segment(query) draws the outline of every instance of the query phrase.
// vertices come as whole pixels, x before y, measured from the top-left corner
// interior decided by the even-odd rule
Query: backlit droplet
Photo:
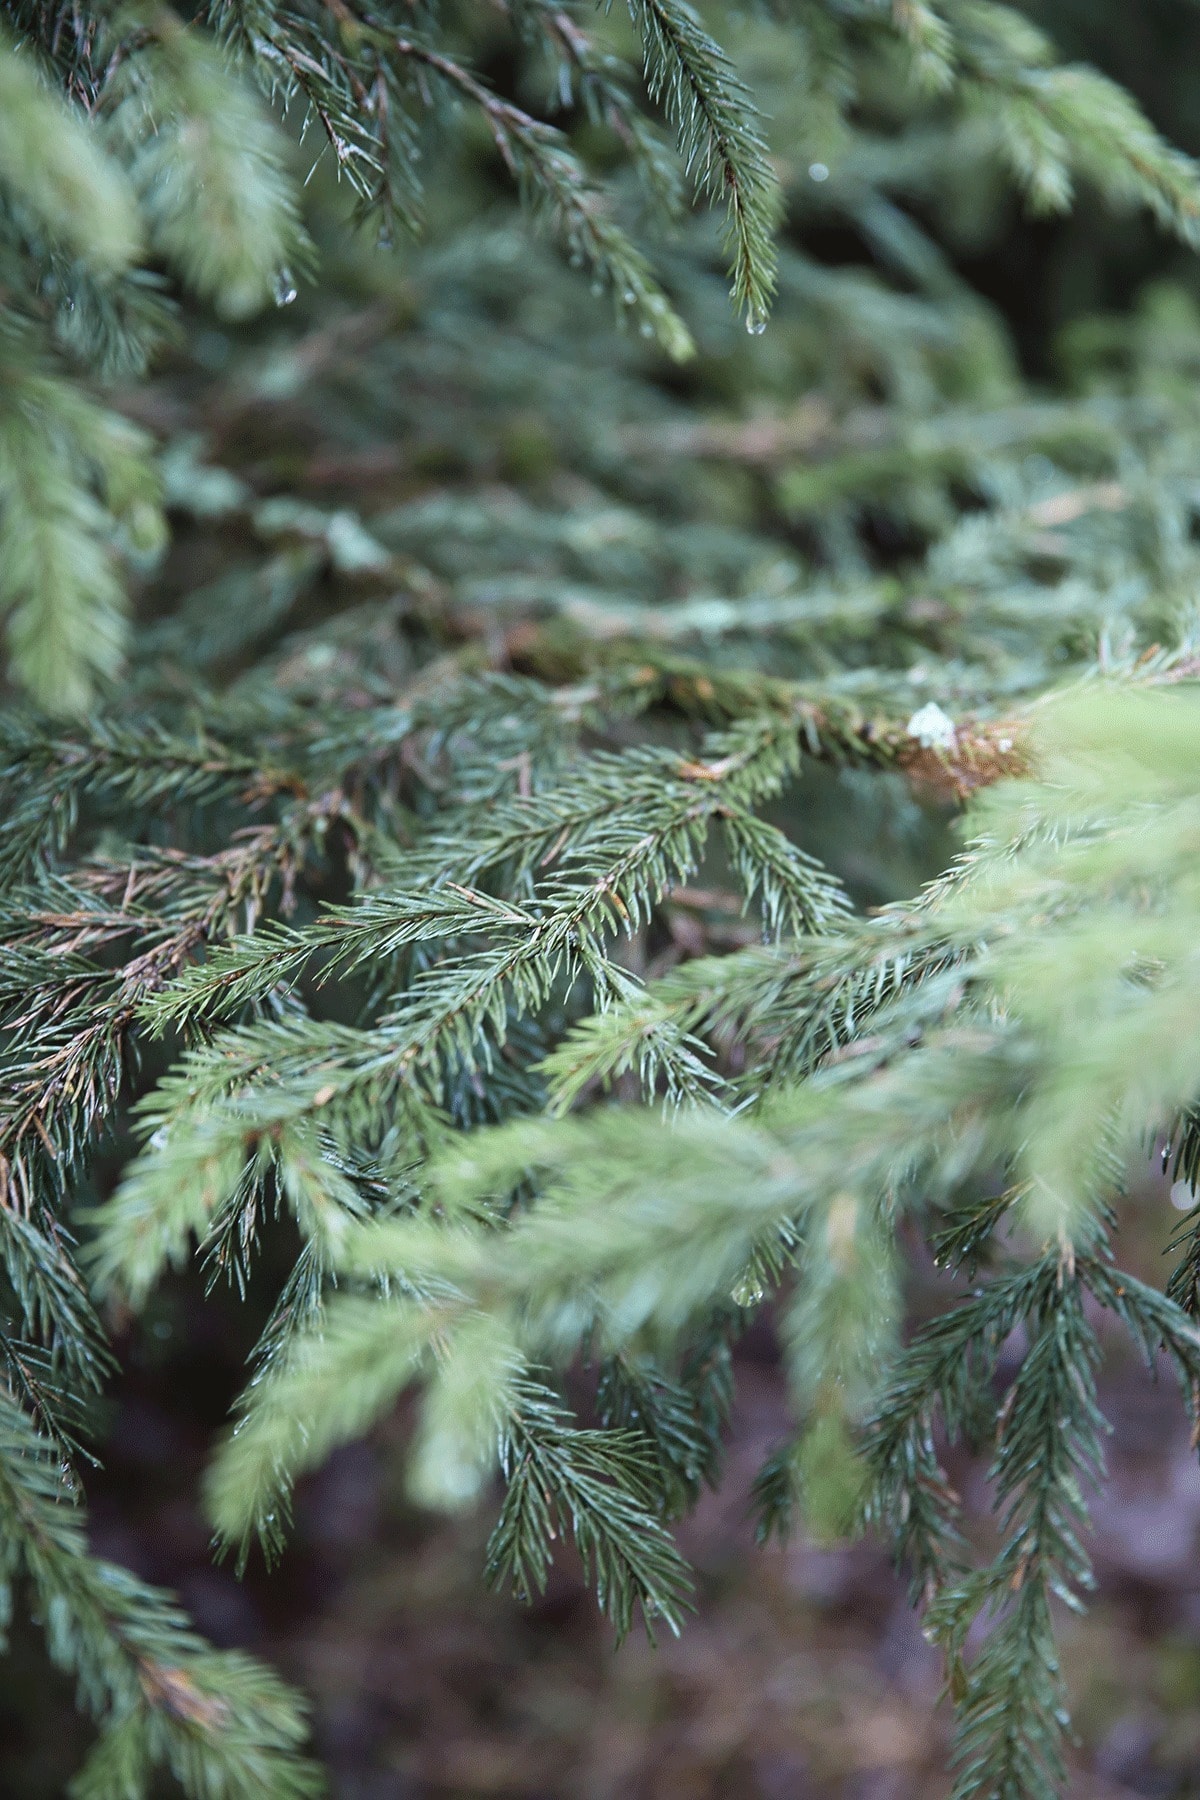
[[[746,330],[750,335],[759,336],[765,332],[766,326],[766,320],[763,315],[756,313],[749,313],[746,319]]]
[[[292,304],[297,297],[298,291],[292,271],[285,266],[276,273],[272,281],[272,291],[276,305],[281,307]]]
[[[742,1277],[732,1291],[731,1297],[735,1305],[742,1307],[751,1307],[760,1303],[765,1295],[765,1289],[755,1273],[751,1271]]]
[[[829,167],[821,162],[814,162],[809,165],[808,173],[811,180],[818,183],[826,181],[830,175]]]

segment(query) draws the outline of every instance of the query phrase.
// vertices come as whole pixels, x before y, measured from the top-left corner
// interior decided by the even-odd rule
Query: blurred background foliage
[[[730,311],[718,223],[698,216],[668,230],[620,169],[609,134],[572,111],[571,134],[613,176],[698,349],[678,363],[517,216],[509,181],[479,123],[431,166],[424,241],[357,228],[325,158],[304,194],[323,279],[287,281],[264,316],[231,322],[189,301],[148,376],[116,380],[114,405],[159,442],[170,542],[129,542],[134,617],[127,690],[183,703],[209,686],[229,697],[378,707],[424,671],[455,665],[567,678],[604,664],[604,645],[644,635],[686,684],[691,652],[729,646],[732,663],[800,679],[838,672],[847,692],[905,714],[930,700],[953,709],[1030,692],[1079,653],[1103,590],[1113,656],[1144,650],[1194,605],[1200,442],[1200,277],[1192,251],[1085,186],[1069,216],[1035,217],[1012,188],[986,131],[903,92],[882,64],[867,67],[849,133],[803,82],[792,26],[727,10],[722,33],[770,120],[770,150],[788,199],[776,308],[761,336]],[[102,1469],[88,1482],[96,1548],[179,1592],[209,1638],[261,1652],[313,1697],[317,1745],[344,1800],[466,1796],[906,1800],[943,1791],[946,1739],[937,1662],[878,1549],[752,1545],[750,1479],[789,1415],[771,1320],[757,1322],[737,1350],[743,1392],[724,1485],[682,1533],[701,1575],[698,1615],[678,1644],[612,1646],[569,1560],[532,1610],[481,1592],[482,1524],[432,1521],[404,1497],[405,1414],[303,1485],[294,1542],[280,1570],[239,1582],[212,1563],[196,1496],[200,1470],[292,1254],[270,1242],[243,1303],[195,1274],[170,1278],[120,1340],[125,1370],[107,1403]],[[1104,1374],[1103,1406],[1118,1423],[1113,1486],[1096,1511],[1101,1599],[1064,1644],[1078,1709],[1073,1792],[1097,1797],[1200,1794],[1200,1487],[1177,1408],[1119,1354]],[[823,769],[778,817],[869,906],[904,897],[945,866],[954,831],[950,797],[871,772]],[[1170,141],[1200,155],[1200,9],[1181,0],[1045,0],[1026,9],[1063,47],[1126,85]],[[0,1792],[34,1800],[61,1794],[87,1735],[30,1633],[0,1691]],[[643,970],[749,938],[717,865],[639,953]],[[504,32],[476,8],[455,25],[501,93],[517,81]],[[1133,1267],[1159,1280],[1163,1208],[1132,1207]],[[915,1314],[932,1307],[919,1257],[911,1277]]]

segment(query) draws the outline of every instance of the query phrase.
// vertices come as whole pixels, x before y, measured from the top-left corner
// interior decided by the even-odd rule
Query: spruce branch
[[[165,12],[149,15],[113,53],[97,111],[105,139],[126,165],[152,245],[186,284],[229,319],[247,317],[272,301],[295,296],[295,270],[304,267],[311,253],[275,130],[253,96],[213,53],[212,47]]]
[[[43,79],[32,57],[17,55],[8,29],[0,31],[0,191],[7,207],[16,208],[20,224],[50,245],[66,250],[104,272],[127,269],[140,252],[142,231],[133,193],[124,172]]]
[[[685,165],[704,192],[727,208],[733,297],[753,334],[764,328],[774,289],[774,238],[779,212],[778,190],[750,98],[725,55],[685,0],[629,0],[630,14],[641,35],[645,51],[647,80],[652,97],[663,100],[679,135]]]
[[[295,1696],[261,1664],[238,1652],[216,1652],[193,1632],[172,1598],[88,1554],[80,1509],[64,1486],[61,1458],[49,1440],[38,1437],[23,1411],[0,1389],[0,1517],[4,1522],[2,1572],[6,1585],[21,1568],[33,1585],[54,1662],[76,1678],[81,1703],[101,1726],[100,1740],[70,1789],[81,1800],[99,1800],[114,1793],[146,1794],[155,1769],[168,1769],[191,1800],[300,1800],[323,1791],[319,1770],[299,1753],[308,1729]]]

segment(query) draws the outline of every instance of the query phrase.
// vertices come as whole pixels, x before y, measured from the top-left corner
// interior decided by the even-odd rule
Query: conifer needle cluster
[[[427,1507],[495,1506],[487,1578],[532,1596],[569,1539],[616,1633],[683,1628],[693,1588],[671,1528],[719,1473],[739,1333],[771,1306],[796,1421],[755,1486],[760,1532],[883,1533],[946,1660],[960,1800],[1038,1800],[1060,1789],[1067,1718],[1055,1622],[1088,1593],[1087,1491],[1104,1473],[1096,1368],[1120,1334],[1176,1378],[1200,1431],[1200,1207],[1182,1218],[1162,1291],[1122,1271],[1122,1218],[1152,1152],[1184,1183],[1200,1172],[1200,729],[1198,311],[1179,285],[1069,337],[1059,388],[1035,392],[1018,372],[1002,324],[959,273],[954,246],[1016,194],[1033,212],[1139,208],[1191,250],[1200,239],[1200,173],[1107,77],[1066,63],[1017,10],[985,0],[786,0],[742,21],[673,0],[630,0],[627,19],[552,0],[489,7],[214,0],[194,13],[5,0],[0,39],[0,583],[11,697],[0,722],[0,1562],[99,1729],[74,1800],[138,1800],[164,1768],[193,1800],[272,1800],[321,1792],[299,1699],[257,1661],[207,1646],[169,1597],[89,1553],[82,1497],[114,1333],[185,1260],[247,1287],[261,1234],[287,1214],[298,1244],[203,1496],[220,1549],[282,1551],[296,1481],[419,1389],[409,1489]],[[926,855],[948,810],[966,811],[964,846],[914,898],[888,899],[873,841],[906,830]],[[985,1552],[945,1467],[956,1443],[990,1467],[997,1523]],[[941,1273],[942,1310],[905,1321],[905,1268],[922,1244]],[[821,230],[853,234],[871,265],[810,253]]]

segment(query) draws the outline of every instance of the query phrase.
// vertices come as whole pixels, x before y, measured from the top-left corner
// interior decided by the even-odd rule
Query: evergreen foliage
[[[1200,1168],[1197,447],[1200,313],[1180,283],[1067,334],[1060,387],[1036,392],[957,260],[1018,191],[1034,212],[1139,208],[1191,250],[1200,238],[1200,174],[1105,76],[1062,62],[1027,18],[986,0],[791,0],[741,24],[673,0],[630,0],[629,21],[537,0],[491,9],[217,0],[196,14],[7,3],[0,49],[0,584],[14,693],[1,724],[0,1566],[30,1600],[100,1731],[77,1800],[148,1795],[158,1768],[204,1800],[317,1793],[299,1701],[253,1659],[207,1647],[168,1598],[89,1554],[79,1499],[112,1327],[190,1256],[246,1288],[261,1234],[287,1213],[299,1245],[205,1493],[220,1546],[281,1552],[296,1480],[419,1387],[411,1494],[451,1509],[503,1488],[486,1573],[528,1597],[568,1536],[616,1633],[683,1625],[691,1583],[670,1528],[719,1472],[738,1332],[773,1303],[797,1421],[757,1483],[760,1531],[883,1532],[911,1581],[958,1712],[957,1795],[992,1800],[1056,1792],[1067,1725],[1054,1618],[1088,1592],[1087,1492],[1104,1468],[1095,1371],[1117,1328],[1177,1379],[1200,1432],[1200,1206],[1183,1220],[1165,1293],[1121,1270],[1121,1219],[1150,1153],[1190,1184]],[[946,809],[967,806],[966,845],[915,898],[894,899],[871,838],[902,831],[927,864]],[[954,1442],[989,1460],[998,1521],[992,1554],[980,1552],[943,1465]],[[923,1243],[944,1273],[944,1311],[908,1325],[904,1261]],[[813,255],[820,231],[852,234],[872,266]],[[394,272],[382,252],[429,216],[433,236]],[[303,293],[296,330],[242,323]],[[587,278],[637,329],[618,338],[588,299]],[[533,238],[495,186],[502,177],[552,238]]]

